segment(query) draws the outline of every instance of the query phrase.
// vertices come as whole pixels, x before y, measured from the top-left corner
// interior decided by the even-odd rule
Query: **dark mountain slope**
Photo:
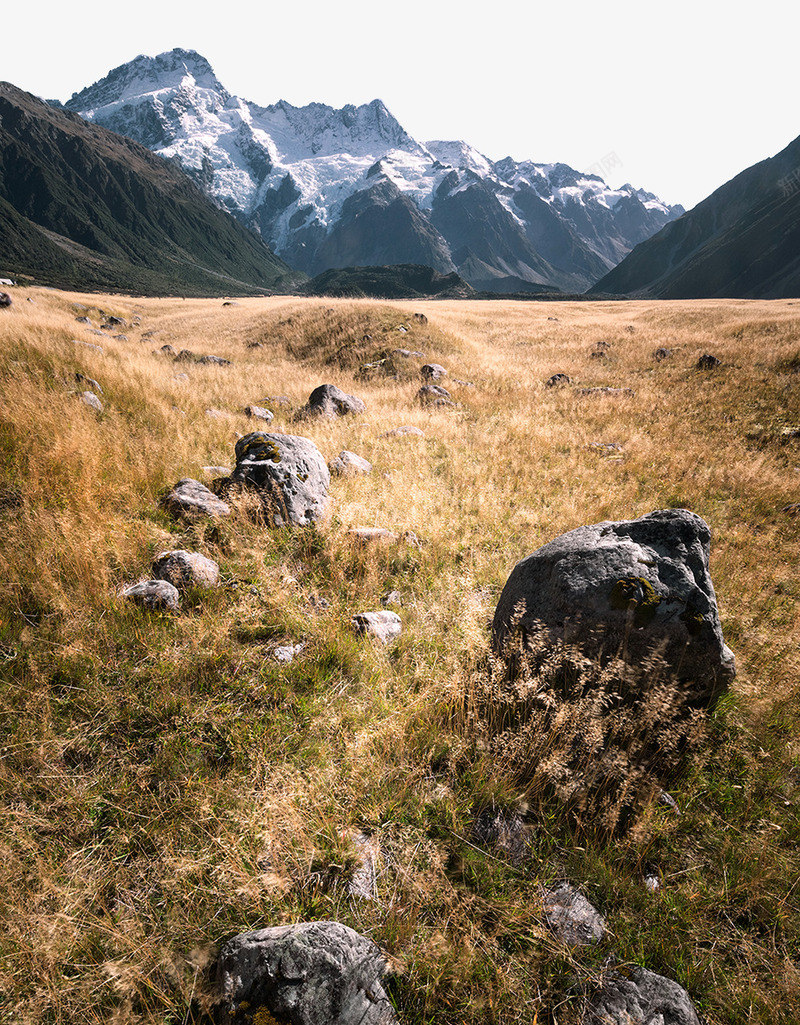
[[[256,237],[209,201],[178,168],[138,144],[88,122],[68,111],[57,109],[5,82],[0,85],[0,189],[4,226],[0,244],[0,267],[4,273],[25,274],[51,284],[168,294],[214,294],[268,290],[297,276]]]
[[[735,298],[778,298],[800,295],[800,137],[778,154],[743,171],[693,209],[635,248],[618,266],[594,285],[590,292],[668,298],[730,297]]]

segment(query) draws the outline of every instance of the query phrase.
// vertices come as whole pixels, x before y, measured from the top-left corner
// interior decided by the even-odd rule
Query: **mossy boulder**
[[[261,513],[271,526],[308,526],[325,517],[329,503],[330,474],[324,458],[312,441],[298,436],[254,432],[240,439],[235,446],[236,465],[230,478],[223,483],[223,491],[229,493],[238,486],[257,493]]]
[[[724,642],[713,584],[709,571],[711,529],[703,519],[688,510],[672,509],[654,512],[633,521],[606,522],[580,527],[555,539],[515,565],[502,593],[493,620],[492,641],[496,653],[504,653],[514,632],[520,631],[526,644],[535,636],[578,643],[587,655],[601,659],[618,655],[637,662],[656,651],[684,685],[693,704],[709,705],[735,676],[735,658]]]

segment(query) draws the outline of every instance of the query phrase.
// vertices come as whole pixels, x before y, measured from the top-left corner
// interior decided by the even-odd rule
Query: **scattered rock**
[[[549,321],[553,321],[557,323],[559,318],[550,316],[546,319]]]
[[[550,388],[554,388],[566,386],[570,384],[570,379],[568,375],[564,373],[556,373],[549,378],[545,383],[545,387]]]
[[[205,415],[212,419],[227,420],[231,418],[231,413],[215,408],[210,408],[205,410]]]
[[[347,532],[347,536],[362,544],[366,544],[378,542],[393,542],[398,540],[398,535],[385,528],[377,527],[362,527],[351,528]]]
[[[701,370],[711,370],[721,366],[721,360],[713,355],[707,353],[700,356],[696,365],[696,369]]]
[[[165,344],[159,349],[155,351],[155,354],[160,354],[160,355],[176,357],[177,355],[176,351],[171,344]]]
[[[782,507],[781,512],[785,513],[791,517],[796,517],[800,515],[800,503],[792,503]]]
[[[670,794],[662,790],[659,794],[658,799],[658,803],[670,809],[680,816],[681,812],[677,802]]]
[[[482,846],[509,859],[513,864],[518,866],[524,862],[530,853],[532,842],[531,829],[516,811],[487,807],[479,814],[473,823],[472,836]]]
[[[230,506],[197,480],[188,478],[178,481],[169,493],[163,498],[162,503],[167,510],[175,516],[189,520],[193,520],[205,517],[215,518],[230,515]]]
[[[377,896],[377,882],[378,868],[382,855],[378,836],[369,837],[362,833],[357,833],[350,838],[356,851],[358,861],[354,871],[347,884],[347,891],[351,896],[365,900],[374,900]]]
[[[608,972],[604,978],[600,989],[590,1002],[583,1020],[583,1025],[666,1025],[699,1025],[699,1019],[687,992],[675,982],[635,965],[624,974],[615,970]]]
[[[266,396],[259,401],[262,403],[269,406],[276,406],[284,408],[291,407],[292,403],[289,397],[282,395],[276,396]]]
[[[442,407],[455,406],[452,401],[450,392],[446,389],[437,385],[424,385],[418,390],[416,398],[423,405]]]
[[[408,333],[409,329],[405,326],[402,325],[397,328],[398,332],[404,333]]]
[[[418,548],[420,547],[420,543],[419,539],[415,533],[409,530],[405,530],[401,536],[401,540],[406,544],[412,547]]]
[[[426,315],[417,312],[412,315],[412,320],[423,325],[428,323],[428,319]]]
[[[106,325],[110,327],[118,326],[122,327],[127,326],[127,321],[123,318],[118,317],[110,315],[106,317]]]
[[[361,474],[370,474],[372,470],[372,464],[364,458],[345,449],[334,459],[329,464],[329,470],[332,475],[349,477]]]
[[[307,644],[302,642],[295,645],[282,645],[274,648],[272,654],[276,661],[286,664],[291,662],[306,649]]]
[[[198,358],[196,363],[202,365],[231,366],[233,361],[214,355],[205,355]]]
[[[81,346],[97,352],[103,355],[104,351],[102,346],[80,340],[72,339],[73,344]]]
[[[254,1025],[277,1020],[297,1025],[395,1025],[397,1018],[381,982],[388,966],[376,945],[368,938],[337,922],[318,921],[273,927],[240,934],[224,944],[220,951],[216,971],[220,999],[222,1025]]]
[[[409,435],[424,437],[424,432],[415,426],[403,425],[388,431],[379,436],[383,438],[399,437]]]
[[[124,589],[121,593],[123,597],[147,609],[158,610],[177,611],[180,603],[180,597],[177,588],[172,584],[164,580],[155,579],[140,582]]]
[[[89,318],[85,316],[79,316],[75,318],[76,322],[84,324],[90,324],[91,322]]]
[[[234,307],[242,305],[237,302],[228,300],[222,303],[222,307]]]
[[[543,902],[544,918],[547,925],[560,941],[569,946],[585,946],[600,942],[605,934],[606,928],[604,919],[582,893],[568,882],[563,882],[542,892]]]
[[[658,362],[668,359],[673,355],[673,350],[663,347],[658,347],[653,354],[654,360]]]
[[[174,375],[174,380],[183,383],[188,382],[190,379],[188,374],[184,373],[181,373]]]
[[[182,349],[175,357],[175,362],[187,362],[196,363],[199,358],[193,351],[186,349]]]
[[[123,334],[118,334],[113,336],[115,340],[125,342],[129,341],[129,339],[127,335]]]
[[[232,471],[230,467],[211,465],[203,466],[204,473],[215,478],[220,477],[228,477]]]
[[[653,893],[657,892],[660,888],[661,884],[658,876],[654,874],[648,874],[643,878],[644,885],[648,892]]]
[[[402,596],[400,592],[396,590],[392,590],[383,595],[381,599],[381,604],[385,606],[394,604],[397,605],[403,605]]]
[[[425,355],[421,352],[402,348],[392,350],[394,354],[406,359],[411,358],[417,358],[424,359]]]
[[[86,405],[100,413],[102,413],[104,408],[100,399],[91,391],[84,391],[79,394],[80,400]]]
[[[102,337],[105,337],[103,331],[95,328],[88,329],[88,333]]]
[[[447,377],[448,371],[441,365],[434,363],[424,364],[420,369],[420,372],[423,378],[427,380],[438,380]]]
[[[103,389],[96,380],[89,377],[80,372],[76,372],[75,378],[78,383],[83,383],[89,386],[90,389],[96,393],[103,394]]]
[[[517,564],[503,589],[493,620],[492,641],[495,652],[502,653],[511,630],[521,630],[524,638],[540,624],[551,638],[580,642],[584,655],[614,655],[624,646],[626,658],[634,662],[656,649],[680,681],[692,684],[687,694],[698,703],[710,704],[735,676],[735,657],[724,643],[713,585],[709,573],[710,529],[704,520],[686,509],[659,510],[632,521],[606,522],[580,527],[553,540]]]
[[[305,406],[300,409],[296,415],[295,419],[300,420],[310,417],[317,417],[333,418],[349,414],[356,414],[364,412],[366,407],[362,400],[340,390],[337,386],[329,384],[323,384],[313,390]]]
[[[247,344],[247,349],[264,349],[264,344],[258,341],[254,341]]]
[[[400,635],[402,630],[402,622],[398,614],[390,611],[376,611],[357,614],[352,621],[357,634],[374,638],[385,644],[389,643]]]
[[[179,590],[190,587],[209,589],[219,584],[220,571],[217,563],[199,553],[179,549],[160,553],[155,558],[152,565],[152,572],[155,579],[167,581]]]
[[[601,455],[605,457],[617,457],[623,454],[624,450],[622,445],[618,443],[610,443],[592,442],[587,444],[587,448],[596,451]]]
[[[255,405],[250,405],[244,408],[245,414],[249,417],[262,420],[266,422],[271,422],[274,418],[274,414],[266,408]]]
[[[311,440],[297,436],[254,432],[239,440],[235,445],[236,465],[229,482],[246,485],[258,493],[262,512],[271,526],[306,526],[321,519],[327,512],[329,501],[330,472],[321,454]]]

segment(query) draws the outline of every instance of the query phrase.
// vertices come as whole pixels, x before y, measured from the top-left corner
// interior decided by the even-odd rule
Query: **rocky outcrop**
[[[577,528],[557,538],[517,564],[506,583],[497,606],[492,627],[493,650],[501,654],[513,631],[520,630],[526,639],[537,627],[543,627],[548,637],[579,642],[587,656],[623,655],[627,660],[637,660],[657,650],[677,678],[685,684],[689,699],[707,705],[734,679],[734,656],[724,643],[713,584],[709,572],[710,530],[705,521],[689,510],[671,509],[652,513],[632,521],[605,522]]]
[[[240,934],[224,944],[219,955],[216,972],[221,1004],[220,1025],[257,1025],[277,1021],[292,1025],[393,1025],[398,1020],[381,982],[388,967],[378,948],[371,940],[336,922],[320,921],[268,928]]]

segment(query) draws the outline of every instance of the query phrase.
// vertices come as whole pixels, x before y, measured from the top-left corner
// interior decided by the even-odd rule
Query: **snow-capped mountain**
[[[193,51],[177,49],[152,58],[141,56],[109,73],[103,80],[75,95],[65,105],[85,118],[136,140],[166,158],[176,160],[218,204],[261,233],[272,249],[291,265],[310,274],[339,266],[399,263],[427,264],[444,273],[456,270],[478,288],[516,289],[528,282],[581,291],[616,265],[633,247],[684,211],[628,185],[614,191],[595,175],[582,174],[562,164],[515,163],[510,158],[494,163],[462,141],[416,142],[379,101],[336,109],[317,102],[299,108],[283,101],[264,107],[227,93],[206,59]]]

